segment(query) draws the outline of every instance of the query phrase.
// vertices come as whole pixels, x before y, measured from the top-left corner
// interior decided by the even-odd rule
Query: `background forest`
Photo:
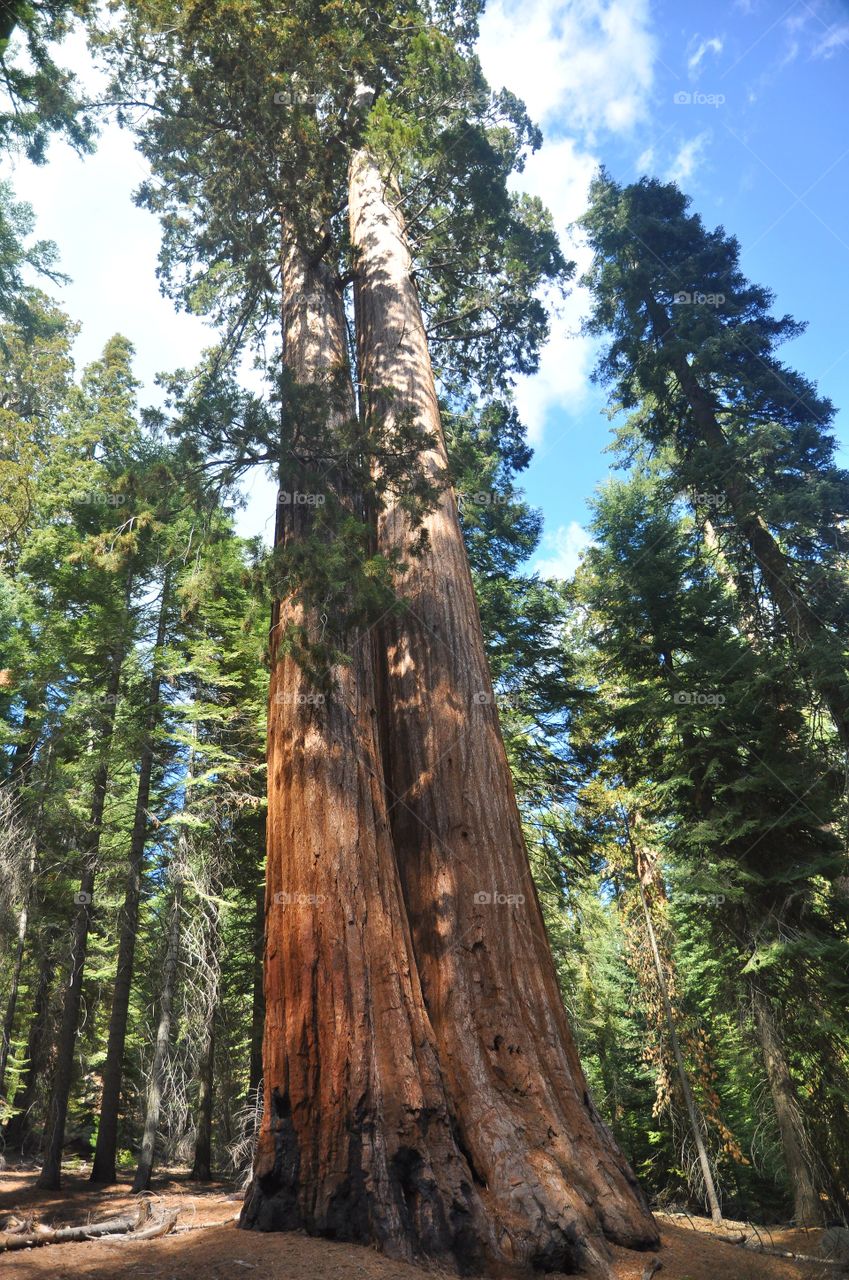
[[[784,358],[799,324],[775,313],[768,286],[745,278],[732,233],[705,225],[675,182],[597,177],[578,232],[591,250],[589,332],[602,343],[597,376],[609,393],[615,473],[593,498],[592,541],[572,579],[547,578],[528,569],[544,530],[521,485],[532,454],[513,396],[516,376],[533,371],[552,320],[540,296],[578,283],[540,201],[503,192],[540,135],[512,94],[492,94],[467,49],[475,14],[460,12],[451,39],[400,41],[380,25],[394,6],[350,7],[316,54],[325,73],[341,39],[356,41],[361,74],[388,66],[410,95],[372,109],[370,140],[397,174],[438,381],[450,466],[494,681],[495,696],[560,984],[594,1099],[654,1203],[759,1220],[842,1221],[849,1210],[849,476],[835,461],[832,406]],[[322,192],[328,176],[315,140],[330,118],[342,139],[356,110],[358,76],[346,67],[317,96],[286,71],[270,87],[288,98],[287,173],[273,171],[281,120],[264,89],[234,106],[210,71],[240,65],[246,87],[268,50],[311,58],[308,6],[291,5],[290,27],[269,37],[260,6],[216,4],[182,49],[170,44],[167,74],[158,61],[174,13],[164,0],[127,5],[118,22],[59,1],[7,8],[0,44],[10,106],[0,118],[0,145],[44,160],[51,132],[84,150],[96,143],[95,117],[50,52],[73,20],[86,22],[155,177],[139,195],[163,222],[162,278],[171,295],[217,325],[217,340],[196,370],[171,370],[156,408],[142,402],[131,342],[116,333],[93,364],[74,366],[75,321],[54,300],[57,259],[7,182],[0,187],[0,717],[0,1120],[5,1148],[58,1168],[62,1150],[104,1183],[129,1170],[143,1189],[157,1166],[189,1166],[197,1178],[248,1178],[261,1098],[268,637],[273,599],[301,584],[328,610],[392,603],[390,566],[348,554],[352,528],[290,560],[235,531],[242,482],[254,469],[274,467],[291,391],[280,371],[275,291],[282,233],[273,197],[294,184]],[[280,471],[284,503],[308,500]],[[336,209],[327,224],[352,263]],[[133,112],[150,95],[160,114]]]

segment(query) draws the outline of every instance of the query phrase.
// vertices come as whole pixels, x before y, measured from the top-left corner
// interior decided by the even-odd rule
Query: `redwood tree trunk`
[[[148,696],[144,743],[141,752],[133,826],[131,832],[125,895],[118,921],[119,941],[116,973],[110,1017],[106,1057],[103,1072],[103,1087],[98,1134],[90,1181],[109,1184],[116,1182],[116,1154],[121,1086],[142,882],[142,868],[148,828],[148,809],[155,752],[154,735],[158,721],[161,681],[160,656],[165,640],[169,598],[169,573],[165,570]]]
[[[87,951],[88,936],[93,907],[93,898],[109,770],[108,754],[114,722],[115,706],[120,683],[123,651],[116,651],[112,658],[105,700],[107,712],[103,729],[104,739],[100,744],[101,759],[95,775],[82,874],[77,895],[77,909],[72,932],[69,978],[65,994],[57,1051],[56,1067],[47,1120],[45,1157],[36,1185],[42,1189],[59,1190],[61,1183],[61,1161],[67,1112],[73,1073],[75,1045]]]
[[[812,1176],[810,1165],[805,1153],[805,1142],[797,1095],[775,1023],[774,1015],[768,999],[755,983],[750,985],[756,1027],[779,1130],[785,1165],[794,1200],[794,1217],[798,1225],[819,1226],[823,1225],[823,1206]]]
[[[288,623],[301,622],[318,637],[320,618],[303,617],[292,602],[283,601],[272,637],[273,663],[269,711],[264,1065],[264,1111],[254,1170],[240,1224],[262,1230],[304,1229],[315,1234],[377,1244],[391,1255],[410,1259],[422,1254],[470,1269],[497,1252],[471,1171],[457,1145],[411,946],[387,816],[377,732],[371,637],[368,632],[344,637],[351,659],[334,670],[334,685],[319,700],[301,668],[276,646]],[[284,257],[284,359],[296,384],[322,384],[346,363],[342,298],[332,271],[290,243]],[[277,535],[284,541],[309,533],[309,513],[292,503],[285,507]],[[328,405],[327,430],[329,439],[340,416],[354,413],[350,389],[343,404]],[[281,469],[282,488],[295,488],[299,473]]]
[[[462,1148],[497,1229],[502,1255],[524,1266],[605,1271],[606,1239],[641,1248],[657,1244],[657,1230],[633,1175],[591,1101],[562,1003],[529,864],[498,721],[475,597],[453,494],[448,488],[428,520],[429,551],[411,560],[398,588],[409,609],[382,624],[382,723],[390,820],[413,937],[413,947]],[[410,411],[437,439],[424,464],[435,478],[448,466],[426,338],[402,223],[373,160],[362,151],[352,161],[349,206],[357,277],[356,304],[361,384],[369,413],[380,416],[387,433],[399,412]],[[409,548],[409,525],[400,503],[383,512],[377,548],[388,554]]]

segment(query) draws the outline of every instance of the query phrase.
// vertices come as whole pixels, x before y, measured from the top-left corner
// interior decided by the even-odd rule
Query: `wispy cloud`
[[[564,578],[571,578],[578,567],[583,553],[592,542],[589,532],[575,520],[566,525],[561,525],[555,530],[544,535],[541,549],[544,554],[533,562],[532,568],[543,577]]]
[[[668,180],[681,184],[686,183],[691,177],[702,160],[711,134],[707,131],[703,131],[683,144],[679,149],[666,174]]]
[[[695,75],[704,59],[709,52],[718,55],[722,52],[724,46],[723,41],[720,37],[715,36],[701,41],[688,59],[687,66],[691,75]]]
[[[849,23],[836,25],[830,28],[815,46],[812,52],[812,57],[828,59],[840,52],[849,52]]]

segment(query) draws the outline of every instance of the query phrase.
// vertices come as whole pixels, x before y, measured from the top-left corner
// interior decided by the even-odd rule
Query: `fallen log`
[[[160,1237],[171,1233],[174,1229],[180,1212],[179,1208],[164,1214],[160,1221],[140,1230],[135,1230],[130,1233],[132,1240],[145,1240]]]
[[[838,1259],[831,1259],[819,1256],[804,1254],[748,1241],[740,1242],[739,1246],[748,1250],[768,1255],[802,1262],[815,1263],[820,1266],[842,1268],[844,1272],[849,1273],[849,1261]]]
[[[718,1234],[713,1237],[725,1243],[735,1245],[744,1245],[748,1237],[745,1232],[741,1232],[735,1235],[722,1235]]]
[[[45,1245],[90,1240],[108,1236],[134,1233],[138,1238],[146,1238],[145,1228],[150,1216],[150,1208],[147,1201],[142,1201],[135,1212],[97,1222],[74,1227],[49,1228],[35,1223],[28,1232],[14,1229],[0,1234],[0,1252],[26,1249]]]

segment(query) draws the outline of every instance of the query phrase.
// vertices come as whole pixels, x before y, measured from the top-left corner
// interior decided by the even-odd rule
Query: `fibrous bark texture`
[[[334,669],[331,687],[319,694],[280,642],[293,622],[315,637],[325,624],[283,599],[272,635],[273,669],[269,710],[264,1069],[264,1112],[254,1172],[240,1223],[263,1230],[305,1229],[334,1238],[374,1242],[394,1256],[442,1258],[448,1265],[473,1268],[496,1251],[472,1175],[456,1143],[433,1039],[414,962],[387,815],[378,738],[371,634],[346,636],[350,660]],[[332,271],[290,242],[284,258],[284,360],[296,384],[328,387],[327,435],[354,407],[350,389],[334,404],[328,390],[346,364],[342,298]],[[291,500],[280,508],[279,542],[309,533],[312,507]],[[294,496],[299,464],[293,457],[281,483]]]
[[[638,1248],[657,1244],[657,1230],[633,1175],[592,1103],[566,1018],[531,873],[497,715],[475,596],[453,494],[448,487],[427,521],[428,551],[417,559],[408,555],[412,535],[402,504],[390,504],[379,520],[378,550],[407,558],[398,590],[408,604],[404,615],[387,617],[380,627],[380,713],[389,817],[425,1003],[432,1024],[458,1136],[495,1230],[502,1259],[527,1267],[604,1272],[607,1239]],[[368,411],[389,434],[398,415],[411,413],[435,438],[425,464],[435,479],[448,468],[434,380],[402,219],[373,159],[363,150],[352,161],[349,205],[356,274],[356,313],[360,382]]]

